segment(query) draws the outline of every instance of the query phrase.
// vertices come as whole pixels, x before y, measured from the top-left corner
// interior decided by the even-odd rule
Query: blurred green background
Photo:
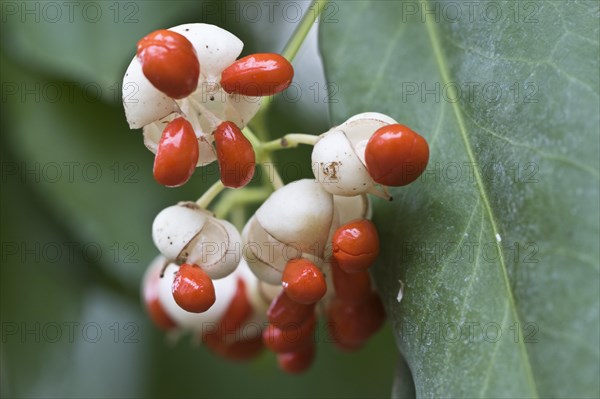
[[[188,184],[178,190],[161,187],[152,180],[152,154],[143,146],[141,131],[129,131],[120,101],[120,81],[134,53],[137,40],[153,30],[191,22],[213,23],[230,30],[245,42],[244,55],[255,52],[280,52],[311,3],[306,1],[280,2],[148,1],[2,2],[0,59],[2,87],[1,118],[1,243],[0,310],[2,329],[0,372],[2,397],[138,397],[143,396],[200,397],[389,397],[398,353],[388,324],[358,353],[344,354],[327,343],[321,326],[316,364],[303,376],[286,376],[277,369],[275,356],[266,353],[250,364],[233,364],[220,359],[185,338],[174,345],[148,321],[139,300],[138,285],[144,269],[157,252],[152,243],[150,230],[153,217],[163,208],[181,200],[196,199],[217,177],[215,166],[197,172]],[[273,138],[287,132],[321,133],[329,128],[327,94],[314,28],[295,60],[296,85],[277,98],[268,116],[267,133]],[[306,148],[278,155],[277,162],[301,164],[300,168],[283,169],[286,181],[310,175],[310,155]]]

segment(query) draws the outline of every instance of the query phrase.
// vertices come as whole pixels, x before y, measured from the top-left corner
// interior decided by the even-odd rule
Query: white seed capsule
[[[193,45],[200,62],[201,79],[199,83],[205,83],[218,82],[221,72],[236,60],[243,48],[243,43],[236,36],[225,30],[213,25],[198,23],[180,25],[169,29],[186,37]],[[175,101],[155,88],[148,80],[143,73],[141,64],[135,55],[125,74],[122,87],[123,101],[127,119],[131,129],[139,128],[162,118],[179,109]]]
[[[385,188],[379,188],[370,176],[364,162],[364,155],[367,143],[372,134],[379,128],[395,122],[391,117],[377,113],[363,113],[352,117],[345,122],[322,135],[313,148],[312,159],[313,172],[317,181],[323,185],[324,189],[335,195],[344,196],[353,196],[365,193],[370,193],[386,199],[390,197]]]
[[[365,164],[364,154],[368,141],[375,131],[384,126],[397,123],[394,119],[386,115],[378,113],[368,112],[353,116],[336,128],[345,132],[361,162]]]
[[[153,223],[153,238],[156,246],[164,256],[178,264],[189,263],[198,265],[213,279],[220,279],[233,272],[241,259],[241,237],[237,229],[227,221],[216,219],[192,202],[182,202],[177,205],[166,208],[158,214]]]
[[[331,130],[320,138],[315,145],[312,154],[312,166],[315,177],[325,190],[334,195],[347,196],[352,196],[374,191],[375,183],[369,175],[365,165],[360,160],[345,133],[340,130]]]
[[[366,194],[350,197],[338,196],[334,196],[334,206],[337,217],[337,221],[339,225],[335,227],[336,229],[340,226],[347,223],[352,220],[357,219],[371,219],[372,215],[372,211],[371,202]]]
[[[194,238],[184,250],[178,258],[178,263],[191,263],[199,265],[212,279],[220,279],[232,273],[238,265],[241,259],[241,254],[242,242],[240,234],[232,224],[224,220],[219,220],[212,217],[208,219],[203,228]]]
[[[299,247],[303,252],[310,252],[317,255],[326,242],[328,232],[333,216],[333,197],[324,190],[322,186],[309,179],[303,179],[289,184],[275,191],[262,205],[256,212],[256,218],[265,231],[281,242]]]
[[[226,278],[213,281],[216,295],[216,302],[204,313],[192,313],[181,309],[174,300],[172,292],[172,285],[179,266],[173,263],[168,263],[164,257],[158,256],[151,264],[145,273],[144,282],[151,278],[156,278],[158,287],[158,299],[165,312],[175,323],[179,329],[201,332],[214,331],[216,326],[221,320],[237,292],[239,279],[244,280],[246,296],[253,310],[253,314],[240,329],[243,333],[245,338],[252,338],[261,334],[266,321],[266,311],[273,297],[263,294],[261,283],[248,268],[247,264],[243,260],[238,269]],[[162,278],[157,277],[165,266],[164,273]]]
[[[371,121],[367,123],[382,123],[385,125],[391,124],[395,124],[398,122],[387,115],[381,113],[373,112],[364,112],[366,113],[361,113],[353,116],[344,122],[339,126],[346,126],[355,122],[356,121],[362,121],[359,123],[364,123],[364,121]],[[352,133],[349,134],[352,136]]]
[[[317,259],[313,254],[304,252],[295,243],[287,244],[278,240],[265,231],[265,230],[256,219],[256,217],[252,217],[244,229],[242,234],[244,242],[244,257],[249,266],[252,271],[260,280],[272,285],[281,285],[282,274],[289,260],[298,258]]]
[[[206,212],[202,210],[193,202],[181,202],[178,204],[164,209],[158,214],[154,220],[152,230],[153,239],[156,246],[159,250],[167,259],[174,260],[178,260],[180,255],[189,244],[198,234],[203,228],[210,215]]]
[[[333,197],[312,180],[304,179],[287,185],[273,193],[257,211],[255,215],[247,223],[242,233],[244,244],[244,256],[249,266],[259,279],[270,284],[277,285],[281,284],[281,277],[286,265],[289,260],[302,257],[312,260],[318,260],[323,256],[333,218]]]
[[[141,128],[172,113],[178,112],[179,108],[175,100],[174,100],[154,87],[144,75],[142,70],[142,66],[137,57],[134,57],[131,62],[123,78],[122,91],[122,100],[126,116],[130,129],[136,129]]]
[[[223,70],[233,63],[242,51],[243,47],[243,42],[233,34],[215,25],[200,23],[191,23],[173,27],[169,29],[186,37],[193,45],[200,63],[201,74],[206,77],[209,82],[217,82]]]
[[[281,283],[281,276],[282,264],[285,264],[285,257],[282,255],[285,250],[285,244],[283,244],[269,235],[256,220],[254,215],[247,223],[242,232],[242,237],[244,244],[244,258],[252,272],[262,281],[276,285]]]
[[[199,23],[180,25],[169,29],[186,37],[193,46],[200,63],[200,75],[197,89],[187,97],[175,100],[156,89],[144,75],[140,61],[134,56],[124,76],[122,89],[123,95],[123,103],[127,120],[131,129],[144,128],[144,142],[147,148],[155,154],[163,131],[167,123],[177,117],[184,116],[192,125],[199,143],[200,154],[197,166],[203,166],[216,160],[216,154],[212,146],[213,139],[211,133],[224,121],[231,121],[242,129],[259,110],[261,103],[259,98],[226,93],[220,86],[221,72],[234,62],[243,49],[243,42],[229,32],[217,26]]]

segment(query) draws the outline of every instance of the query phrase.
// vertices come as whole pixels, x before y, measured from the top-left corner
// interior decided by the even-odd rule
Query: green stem
[[[204,193],[196,202],[199,207],[203,209],[207,209],[211,202],[222,192],[225,187],[222,182],[218,180],[206,191]]]
[[[258,136],[248,126],[242,130],[245,136],[251,143],[256,153],[256,161],[263,169],[264,181],[269,181],[272,186],[277,189],[283,186],[283,182],[270,156],[270,152],[284,148],[292,148],[302,144],[314,145],[318,136],[303,134],[289,134],[280,139],[264,143],[263,141],[266,135],[266,113],[272,101],[273,96],[264,99],[260,109],[255,117],[256,121],[251,125],[258,126]],[[292,62],[310,31],[327,4],[329,0],[313,0],[311,4],[282,52],[283,57]],[[216,217],[223,218],[228,214],[233,206],[256,202],[266,199],[271,191],[264,186],[260,188],[246,188],[227,192],[215,208]],[[206,209],[210,204],[225,188],[220,180],[212,185],[196,202],[201,208]],[[201,104],[194,104],[200,107],[210,118],[215,116]]]
[[[280,175],[275,166],[275,164],[272,160],[270,156],[265,156],[264,160],[265,162],[261,165],[263,170],[263,176],[265,176],[265,180],[269,181],[272,186],[276,190],[283,187],[284,183]]]
[[[293,133],[294,134],[288,134],[279,139],[268,142],[261,145],[261,149],[264,151],[269,152],[275,151],[280,149],[293,148],[297,147],[298,145],[303,144],[314,146],[317,141],[319,137],[314,135]]]
[[[328,0],[317,0],[312,2],[295,31],[283,50],[282,55],[284,57],[290,62],[294,59],[311,29],[328,2]]]
[[[286,44],[281,55],[291,63],[293,61],[313,26],[325,8],[329,0],[313,0],[302,18],[302,19]],[[265,121],[267,112],[273,102],[274,96],[271,96],[263,98],[260,110],[254,118],[256,120],[253,125],[258,125],[263,128],[266,124]]]
[[[246,137],[253,137],[259,142],[255,148],[256,153],[256,162],[262,166],[263,172],[263,176],[265,176],[275,189],[281,188],[283,186],[283,182],[278,172],[275,167],[273,162],[268,152],[264,151],[262,147],[263,144],[257,138],[253,131],[247,126],[242,130]]]
[[[263,145],[262,142],[256,135],[249,127],[245,127],[242,131],[245,137],[249,140],[255,151],[260,151]]]
[[[214,208],[214,212],[216,217],[221,219],[226,217],[234,207],[241,206],[252,203],[256,203],[265,200],[269,196],[272,191],[265,187],[258,188],[246,188],[238,190],[233,190],[226,192]]]
[[[247,218],[246,209],[243,207],[233,207],[229,215],[229,219],[234,226],[240,231],[242,231],[245,224],[246,224]]]

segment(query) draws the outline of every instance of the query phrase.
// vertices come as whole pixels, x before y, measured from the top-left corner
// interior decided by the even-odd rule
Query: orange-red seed
[[[388,186],[404,186],[414,181],[422,174],[426,167],[429,159],[429,149],[427,141],[421,136],[406,126],[398,124],[391,124],[378,129],[368,141],[365,152],[365,162],[370,175],[378,183]]]
[[[157,150],[153,170],[154,177],[157,182],[168,187],[173,187],[180,186],[186,183],[192,175],[197,165],[199,154],[198,142],[191,124],[184,117],[179,117],[170,122],[164,129]]]
[[[248,96],[268,96],[283,91],[291,84],[294,73],[293,67],[285,58],[278,54],[272,53],[257,53],[239,59],[223,71],[220,84],[227,93],[236,93]]]
[[[361,271],[368,269],[375,261],[379,253],[379,237],[375,225],[367,219],[353,220],[337,229],[332,238],[333,252],[333,256],[343,270],[349,273]]]
[[[210,278],[199,266],[190,264],[184,264],[180,266],[173,282],[172,289],[173,296],[177,304],[183,309],[189,312],[198,313],[206,312],[214,303],[216,299],[213,282]]]
[[[192,43],[184,35],[168,30],[157,30],[147,35],[138,42],[137,49],[137,57],[141,64],[144,75],[156,88],[174,99],[180,99],[189,96],[197,88],[200,71],[200,65]]]
[[[282,285],[287,295],[294,301],[303,304],[312,304],[317,302],[325,295],[327,288],[325,278],[323,274],[315,264],[306,259],[292,259],[287,263],[282,276]]]

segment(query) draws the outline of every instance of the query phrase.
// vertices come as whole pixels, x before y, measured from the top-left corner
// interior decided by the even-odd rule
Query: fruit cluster
[[[280,368],[291,373],[306,371],[314,359],[317,316],[324,315],[330,335],[338,347],[349,351],[359,349],[384,323],[385,314],[381,301],[374,289],[368,270],[375,262],[380,250],[377,229],[371,221],[372,211],[368,193],[391,200],[387,186],[402,186],[413,182],[425,170],[429,156],[428,144],[423,137],[389,117],[378,113],[360,113],[319,136],[292,134],[274,142],[262,143],[245,127],[260,107],[257,96],[270,96],[289,87],[294,71],[286,59],[276,54],[255,54],[236,61],[242,49],[242,43],[232,34],[212,25],[190,24],[151,33],[138,43],[138,52],[128,68],[123,85],[136,84],[140,102],[123,102],[131,129],[143,127],[146,146],[155,153],[154,176],[164,186],[177,186],[185,183],[197,167],[218,160],[222,178],[196,202],[181,202],[162,211],[155,218],[152,230],[153,240],[161,254],[148,268],[142,284],[144,303],[154,323],[165,330],[189,331],[215,353],[234,360],[254,358],[265,347],[276,353]],[[257,200],[264,201],[240,231],[225,219],[228,210],[213,213],[205,209],[224,187],[240,188],[239,193],[250,193],[253,187],[242,188],[253,179],[258,150],[264,160],[270,151],[301,144],[313,144],[312,163],[315,179],[303,179],[284,185],[274,178],[267,187],[259,188]]]
[[[270,96],[286,89],[293,80],[293,66],[281,55],[270,53],[255,54],[236,60],[244,44],[231,33],[212,25],[202,24],[185,24],[166,30],[158,30],[144,37],[137,45],[137,54],[126,71],[123,83],[123,93],[134,92],[134,97],[124,96],[124,106],[130,129],[143,127],[146,146],[156,154],[154,165],[154,177],[159,183],[169,187],[181,186],[188,181],[197,166],[202,166],[218,160],[223,184],[228,187],[237,188],[245,186],[254,176],[255,156],[253,147],[241,130],[261,107],[255,96]]]

